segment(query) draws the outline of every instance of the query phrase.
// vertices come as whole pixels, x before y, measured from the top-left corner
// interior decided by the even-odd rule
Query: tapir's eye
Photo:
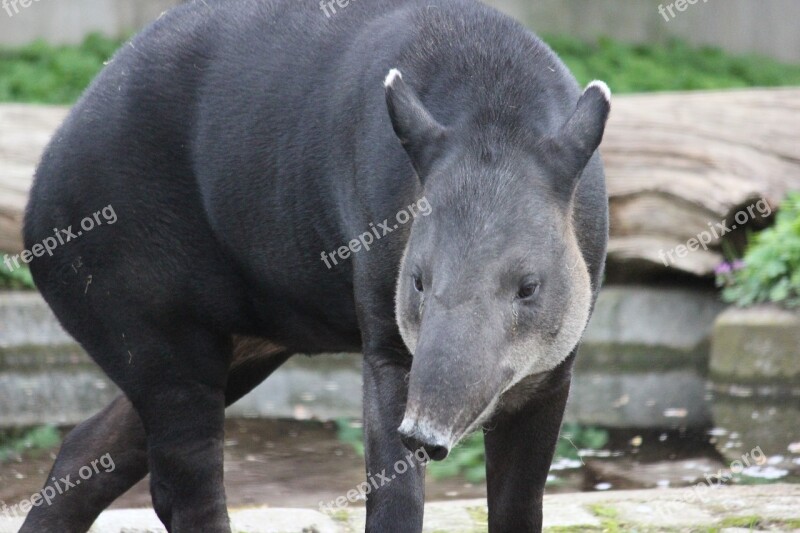
[[[413,278],[414,287],[416,291],[421,293],[424,289],[422,281],[420,277],[421,276],[414,275]]]
[[[539,282],[525,282],[519,289],[517,294],[517,298],[521,300],[528,300],[534,298],[538,294],[540,286]]]

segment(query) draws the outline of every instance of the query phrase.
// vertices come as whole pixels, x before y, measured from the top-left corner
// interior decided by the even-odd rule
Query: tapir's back
[[[112,235],[96,231],[52,260],[62,267],[78,259],[107,268],[132,268],[157,285],[166,300],[207,293],[204,283],[178,278],[199,270],[215,280],[221,291],[231,295],[226,321],[235,322],[266,293],[276,313],[306,307],[293,315],[314,315],[332,330],[353,338],[355,311],[349,299],[332,306],[305,291],[323,284],[331,295],[352,292],[352,262],[343,263],[334,274],[325,270],[318,253],[341,246],[371,223],[397,212],[414,193],[414,182],[395,177],[412,172],[405,153],[393,134],[386,111],[382,82],[389,69],[399,67],[433,114],[444,123],[496,120],[533,135],[552,131],[565,121],[578,96],[576,83],[552,52],[519,24],[474,0],[352,0],[346,7],[293,0],[195,0],[171,10],[121,49],[73,110],[44,155],[33,189],[24,230],[28,248],[56,227],[64,227],[106,205],[114,205],[122,222]],[[177,251],[171,272],[155,268],[151,261],[166,250]],[[386,247],[386,264],[398,264],[402,250],[402,238]],[[601,170],[591,186],[593,202],[604,201]],[[605,216],[593,210],[591,227],[599,228]],[[48,270],[41,260],[33,272]]]

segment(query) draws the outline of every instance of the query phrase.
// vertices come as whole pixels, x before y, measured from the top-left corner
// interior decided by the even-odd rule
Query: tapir
[[[552,50],[522,24],[474,0],[358,0],[330,5],[310,0],[194,0],[171,9],[127,43],[111,59],[55,133],[37,169],[25,217],[24,240],[35,283],[57,318],[124,394],[66,436],[48,480],[61,478],[109,453],[116,465],[114,472],[92,477],[28,513],[22,532],[85,532],[103,509],[149,472],[153,509],[170,532],[230,532],[223,478],[224,411],[295,354],[362,352],[365,459],[367,473],[388,471],[415,451],[440,461],[472,431],[484,431],[490,532],[535,532],[541,529],[544,486],[560,430],[576,352],[601,282],[607,246],[608,205],[599,147],[610,110],[610,93],[603,81],[592,82],[583,90]],[[420,532],[423,524],[424,467],[417,467],[368,493],[366,530],[370,532]],[[81,226],[83,220],[104,208],[113,208],[117,223]],[[44,252],[37,244],[69,227],[72,234]]]

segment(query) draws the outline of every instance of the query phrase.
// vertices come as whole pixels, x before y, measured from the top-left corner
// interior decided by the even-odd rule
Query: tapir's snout
[[[444,305],[438,298],[430,298],[419,332],[409,375],[408,392],[403,422],[398,429],[403,444],[412,451],[423,449],[431,460],[443,460],[462,438],[481,426],[491,415],[500,395],[512,378],[512,371],[498,359],[503,338],[501,321],[490,309],[489,300],[482,302],[473,299],[466,305]]]
[[[403,443],[409,451],[416,452],[423,450],[428,458],[435,461],[440,461],[444,459],[448,456],[450,447],[450,438],[442,432],[434,431],[406,418],[398,429]]]

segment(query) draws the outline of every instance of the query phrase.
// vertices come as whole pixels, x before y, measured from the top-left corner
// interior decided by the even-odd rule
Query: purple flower
[[[721,275],[728,274],[732,272],[732,269],[730,264],[726,262],[723,262],[716,267],[714,271],[716,275]]]

